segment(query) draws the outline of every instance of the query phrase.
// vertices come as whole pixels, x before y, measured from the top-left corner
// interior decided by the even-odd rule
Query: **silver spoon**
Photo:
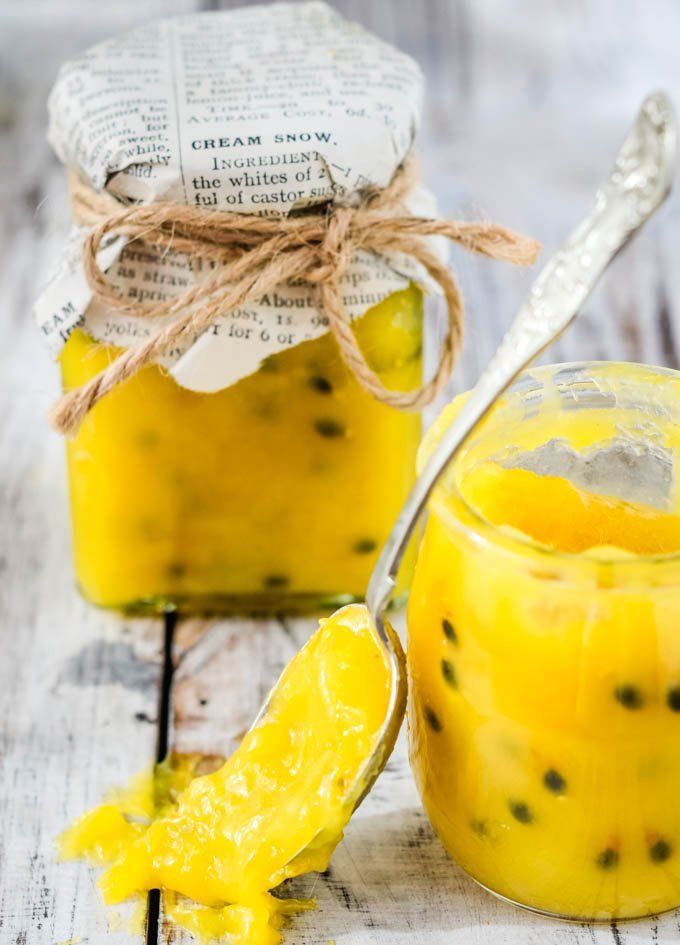
[[[540,273],[501,344],[450,427],[446,430],[408,496],[374,568],[365,598],[374,622],[375,635],[389,656],[392,676],[390,706],[374,750],[348,796],[348,803],[357,807],[381,771],[394,746],[403,719],[406,697],[406,670],[403,650],[396,634],[384,617],[395,587],[398,569],[417,523],[440,476],[470,434],[521,371],[546,349],[571,323],[610,262],[661,205],[670,191],[676,164],[676,123],[673,107],[664,92],[655,92],[646,98],[608,176],[596,194],[594,206]]]

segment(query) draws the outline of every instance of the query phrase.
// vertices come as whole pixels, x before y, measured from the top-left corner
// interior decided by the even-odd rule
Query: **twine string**
[[[163,317],[163,325],[140,346],[126,349],[106,368],[83,385],[66,392],[49,411],[50,423],[61,433],[73,436],[89,411],[106,394],[187,338],[194,339],[211,326],[221,315],[260,298],[285,283],[306,283],[315,286],[343,358],[361,385],[379,401],[402,410],[420,410],[435,398],[450,376],[462,340],[463,302],[454,276],[427,246],[426,237],[442,236],[474,253],[524,266],[536,261],[538,243],[491,222],[461,222],[410,215],[403,210],[403,200],[417,180],[413,159],[409,159],[385,190],[369,192],[358,207],[329,205],[324,209],[282,218],[262,217],[208,210],[170,202],[124,207],[108,193],[96,191],[80,179],[71,178],[71,193],[75,219],[90,228],[82,248],[84,273],[93,296],[116,312],[141,317]],[[359,249],[379,253],[397,252],[416,259],[443,290],[449,320],[436,373],[421,387],[407,392],[387,389],[368,364],[358,344],[342,299],[341,280]],[[105,241],[118,236],[149,247],[157,253],[170,250],[187,254],[200,272],[195,284],[180,294],[161,301],[134,301],[124,298],[97,263],[97,252]]]

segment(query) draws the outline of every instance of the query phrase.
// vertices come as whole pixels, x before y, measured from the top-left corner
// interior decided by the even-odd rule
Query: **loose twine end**
[[[114,388],[181,342],[198,336],[224,314],[293,280],[317,286],[320,300],[343,358],[361,385],[379,401],[401,410],[417,411],[433,401],[449,379],[462,341],[463,302],[454,276],[425,243],[428,236],[444,236],[469,251],[517,265],[530,265],[536,260],[540,247],[536,241],[491,222],[460,222],[412,216],[403,212],[403,198],[417,182],[413,158],[407,160],[386,190],[372,194],[357,208],[331,206],[323,211],[278,219],[211,211],[168,202],[125,208],[110,195],[96,191],[80,179],[71,179],[72,202],[76,218],[91,229],[83,245],[83,267],[91,293],[113,311],[143,317],[163,317],[166,324],[139,347],[128,349],[89,382],[62,395],[47,413],[53,429],[72,437],[92,408]],[[422,387],[411,391],[394,391],[385,387],[363,356],[342,301],[340,280],[359,249],[377,252],[399,252],[416,259],[442,289],[448,312],[448,325],[436,373]],[[144,303],[125,301],[108,281],[95,256],[103,240],[115,235],[146,244],[156,251],[172,249],[219,265],[207,267],[209,274],[184,293],[160,302]]]

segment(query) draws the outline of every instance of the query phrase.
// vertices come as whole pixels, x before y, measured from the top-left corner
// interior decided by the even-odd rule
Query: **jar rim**
[[[446,486],[446,502],[437,502],[437,493],[441,494],[442,482],[437,485],[427,507],[446,528],[460,531],[475,544],[506,555],[517,562],[528,561],[538,568],[544,566],[547,572],[542,577],[561,581],[566,571],[572,576],[601,580],[606,574],[606,585],[621,586],[630,571],[649,579],[652,569],[654,573],[654,584],[666,582],[658,580],[669,571],[678,569],[678,580],[669,583],[680,584],[680,550],[659,554],[636,554],[630,557],[597,557],[544,545],[530,536],[489,521],[462,494],[455,476],[450,476]],[[636,374],[672,379],[680,385],[680,370],[636,362],[587,360],[582,361],[553,363],[530,368],[521,373],[503,397],[517,393],[519,385],[529,377],[553,378],[563,372],[596,374],[600,372],[629,371],[633,382]],[[436,423],[430,427],[419,454],[419,466],[438,437],[431,434]],[[464,449],[454,462],[454,466],[466,454]],[[461,394],[450,403],[455,403],[466,394]],[[549,573],[558,567],[561,573]]]

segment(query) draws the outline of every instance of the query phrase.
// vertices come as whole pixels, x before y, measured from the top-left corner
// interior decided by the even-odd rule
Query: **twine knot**
[[[199,336],[224,314],[251,301],[258,300],[282,284],[304,282],[315,286],[344,360],[363,387],[382,403],[404,410],[420,410],[434,399],[449,377],[461,343],[463,304],[455,278],[427,245],[426,237],[441,235],[475,253],[521,265],[534,263],[539,244],[497,224],[485,222],[461,222],[409,215],[404,208],[404,199],[417,181],[413,158],[407,159],[387,188],[368,192],[358,207],[332,205],[279,219],[208,210],[169,202],[124,206],[108,193],[97,191],[78,178],[71,178],[71,196],[75,219],[91,228],[83,243],[83,269],[92,294],[114,311],[141,317],[163,317],[165,324],[138,347],[128,348],[89,382],[62,395],[48,414],[54,429],[72,436],[90,410],[107,393],[178,344]],[[442,289],[448,312],[448,326],[436,372],[421,388],[409,392],[386,389],[359,348],[342,300],[340,281],[358,250],[380,253],[399,252],[416,259]],[[210,264],[191,288],[166,300],[149,302],[129,301],[110,283],[96,260],[102,241],[116,236],[148,245],[154,252],[173,250]]]
[[[317,250],[318,260],[318,265],[311,267],[306,276],[306,281],[315,284],[326,282],[333,279],[337,273],[344,272],[348,268],[355,251],[351,233],[355,212],[353,208],[340,206],[336,207],[329,205],[326,215],[326,232]]]

